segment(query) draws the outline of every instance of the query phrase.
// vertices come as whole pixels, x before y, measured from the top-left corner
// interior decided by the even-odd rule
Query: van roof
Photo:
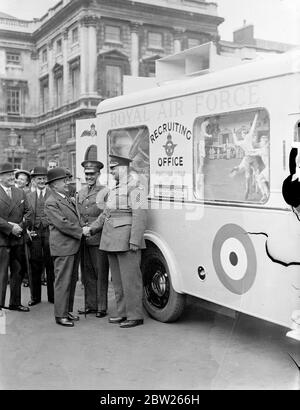
[[[168,99],[177,98],[190,94],[246,83],[255,81],[298,73],[300,72],[300,47],[279,55],[271,56],[259,61],[252,61],[218,71],[209,73],[204,75],[171,82],[167,84],[163,84],[154,88],[150,88],[142,91],[107,99],[101,102],[97,108],[97,114],[124,109],[129,107],[133,107]]]

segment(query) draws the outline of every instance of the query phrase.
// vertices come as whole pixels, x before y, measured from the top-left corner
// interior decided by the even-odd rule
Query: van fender
[[[176,262],[176,258],[174,254],[168,244],[164,241],[160,235],[155,232],[147,230],[144,235],[144,240],[153,243],[157,247],[164,257],[168,265],[172,283],[174,290],[178,293],[185,293],[181,290],[183,289],[182,280],[179,267]]]

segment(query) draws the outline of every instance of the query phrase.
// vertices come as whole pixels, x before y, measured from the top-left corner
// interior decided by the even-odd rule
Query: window
[[[6,60],[7,64],[16,65],[20,65],[21,62],[20,53],[11,52],[7,52],[6,55]]]
[[[60,38],[58,41],[57,39],[56,46],[56,54],[61,54],[62,52],[62,41]]]
[[[79,37],[78,29],[77,27],[73,29],[72,32],[72,44],[78,43]]]
[[[40,84],[41,98],[41,105],[42,113],[44,113],[48,111],[49,107],[49,87],[48,78],[45,80],[41,80]]]
[[[20,103],[21,93],[20,89],[10,88],[12,89],[7,89],[7,114],[20,115]]]
[[[269,196],[269,185],[270,181],[269,168],[269,144],[270,132],[269,117],[266,109],[258,109],[197,118],[194,124],[194,188],[195,196],[200,199],[222,201],[262,203],[266,202]]]
[[[69,166],[72,176],[73,174],[73,179],[75,179],[76,171],[76,153],[77,152],[73,151],[71,152],[70,153],[70,166]]]
[[[45,157],[39,157],[39,165],[45,167],[46,167],[46,161]]]
[[[148,35],[148,46],[149,48],[162,49],[163,47],[163,36],[161,33],[149,32]]]
[[[71,68],[71,81],[72,99],[73,101],[78,99],[80,94],[80,70],[78,65],[77,67]]]
[[[188,48],[190,48],[200,45],[200,40],[195,38],[189,38],[188,41]]]
[[[63,77],[60,75],[55,78],[55,99],[56,107],[58,107],[62,106],[63,100]]]
[[[43,64],[47,62],[47,49],[43,49],[42,52],[42,62]]]
[[[70,139],[72,139],[72,140],[76,138],[76,125],[73,121],[70,125]]]
[[[18,135],[17,144],[18,147],[22,147],[23,146],[23,142],[22,137],[21,135]]]
[[[137,127],[118,130],[111,130],[108,134],[108,153],[130,158],[132,159],[131,168],[143,179],[144,176],[145,183],[149,184],[150,167],[149,158],[149,132],[147,127],[143,126],[144,127]]]
[[[106,96],[108,97],[112,97],[117,96],[122,94],[122,72],[121,67],[118,66],[108,65],[106,67],[105,77],[106,91]]]
[[[15,158],[8,158],[8,162],[12,164],[13,164],[13,168],[17,169],[21,169],[23,168],[22,165],[22,158],[18,157],[13,157]]]
[[[58,144],[60,143],[59,138],[59,128],[57,128],[55,129],[54,138],[54,144]]]
[[[116,26],[105,26],[105,41],[108,42],[121,42],[121,31],[120,27]]]
[[[44,133],[40,135],[40,141],[41,147],[45,147],[46,143],[45,145],[45,133]]]

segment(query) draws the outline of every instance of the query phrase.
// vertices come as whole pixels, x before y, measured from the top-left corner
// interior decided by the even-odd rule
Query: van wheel
[[[155,248],[149,247],[144,251],[142,261],[142,269],[144,288],[144,306],[150,316],[159,321],[164,322],[171,322],[177,320],[182,313],[185,305],[185,295],[180,294],[175,291],[172,286],[171,279],[168,266],[165,259],[159,250]]]

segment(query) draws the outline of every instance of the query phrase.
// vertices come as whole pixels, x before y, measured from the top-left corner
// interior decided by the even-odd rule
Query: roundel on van
[[[241,295],[249,291],[253,284],[254,283],[257,271],[257,262],[255,250],[252,242],[246,231],[236,224],[227,224],[220,228],[215,237],[213,242],[212,255],[214,267],[217,275],[222,284],[231,292]]]

